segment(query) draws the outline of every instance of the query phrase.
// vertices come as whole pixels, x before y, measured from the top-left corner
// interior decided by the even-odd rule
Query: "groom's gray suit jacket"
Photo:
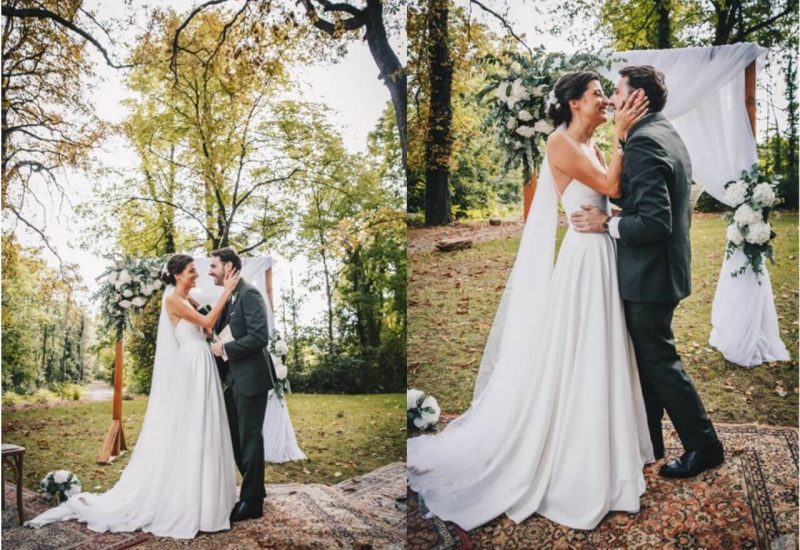
[[[226,325],[230,325],[230,330],[235,341],[225,344],[224,348],[229,361],[225,363],[221,358],[217,358],[221,378],[224,383],[227,379],[241,395],[252,396],[267,393],[273,386],[269,371],[272,367],[269,361],[269,354],[265,352],[269,339],[265,302],[258,289],[241,279],[215,326],[218,333],[222,331]]]
[[[617,251],[619,286],[623,300],[641,302],[667,302],[676,303],[690,294],[691,290],[689,226],[691,219],[690,187],[691,183],[691,164],[688,152],[682,140],[674,128],[661,113],[651,113],[631,129],[625,146],[621,179],[622,197],[612,201],[622,208]]]

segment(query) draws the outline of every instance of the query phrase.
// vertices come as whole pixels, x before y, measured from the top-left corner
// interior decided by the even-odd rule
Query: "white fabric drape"
[[[294,430],[286,403],[277,399],[272,390],[270,390],[262,431],[265,450],[265,462],[282,463],[295,460],[303,460],[307,457],[298,446]],[[261,257],[242,258],[242,277],[260,291],[267,305],[268,328],[271,335],[275,329],[274,312],[267,292],[266,281],[266,272],[274,266],[274,259],[268,256]],[[191,295],[202,304],[215,304],[223,289],[215,284],[208,274],[211,258],[195,258],[195,266],[200,275]]]
[[[274,259],[268,256],[261,257],[242,258],[242,278],[257,288],[262,294],[268,306],[268,328],[271,334],[275,327],[273,309],[267,293],[265,273],[274,265]],[[194,261],[199,277],[196,283],[196,288],[191,291],[192,296],[202,304],[214,305],[222,292],[222,287],[216,286],[208,273],[211,259],[196,257]]]
[[[767,50],[755,44],[737,44],[717,47],[626,51],[613,54],[614,61],[609,70],[599,71],[608,78],[616,82],[620,68],[629,65],[651,65],[664,72],[668,91],[668,99],[663,113],[671,121],[686,144],[692,163],[693,180],[715,199],[727,204],[724,192],[725,183],[739,178],[743,170],[748,169],[757,161],[756,147],[744,101],[744,70],[753,61],[760,65]],[[749,268],[744,276],[730,277],[731,273],[743,265],[744,255],[737,254],[723,261],[712,310],[712,331],[710,344],[722,352],[727,360],[743,366],[753,366],[769,361],[791,359],[779,335],[778,321],[766,266],[764,280],[760,286]],[[747,315],[736,314],[747,310]]]

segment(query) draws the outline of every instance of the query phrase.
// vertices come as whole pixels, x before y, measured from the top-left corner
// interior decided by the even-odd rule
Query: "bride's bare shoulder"
[[[172,294],[168,295],[165,299],[165,304],[167,308],[170,312],[174,311],[178,307],[180,303],[180,299],[174,291]]]
[[[557,160],[569,153],[570,139],[565,133],[559,130],[557,130],[549,134],[546,145],[546,153],[551,160]]]

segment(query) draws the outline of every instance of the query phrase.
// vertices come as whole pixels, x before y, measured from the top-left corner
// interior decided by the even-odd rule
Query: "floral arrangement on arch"
[[[276,397],[282,401],[285,399],[285,394],[291,392],[291,390],[288,379],[288,369],[284,362],[284,358],[288,355],[289,348],[285,340],[281,337],[279,332],[273,331],[268,346],[277,379],[274,382],[274,392]]]
[[[743,170],[740,180],[730,181],[725,184],[725,197],[733,209],[725,214],[728,223],[726,236],[727,240],[726,257],[730,258],[737,249],[741,249],[748,260],[743,266],[730,274],[734,277],[743,274],[749,265],[761,285],[760,277],[763,273],[763,264],[765,256],[774,264],[774,252],[771,242],[776,236],[769,223],[769,215],[773,207],[781,202],[776,193],[777,182],[767,180],[761,172],[758,164],[754,164],[750,170]]]
[[[152,296],[164,286],[160,278],[163,260],[156,258],[138,258],[126,256],[117,259],[112,267],[105,271],[97,280],[104,279],[95,297],[102,300],[102,308],[101,312],[106,322],[106,327],[116,329],[119,338],[124,329],[129,326],[131,310],[143,309]]]
[[[569,55],[558,52],[548,53],[540,46],[530,56],[514,53],[501,58],[491,55],[485,56],[482,61],[486,65],[493,66],[498,69],[487,77],[488,85],[477,94],[478,101],[490,96],[492,110],[483,123],[486,128],[495,127],[500,145],[506,155],[504,171],[522,164],[529,171],[539,168],[544,153],[547,136],[555,129],[547,114],[549,106],[556,103],[553,89],[557,80],[567,72],[599,69],[604,66],[608,69],[612,61],[609,54],[580,53]]]

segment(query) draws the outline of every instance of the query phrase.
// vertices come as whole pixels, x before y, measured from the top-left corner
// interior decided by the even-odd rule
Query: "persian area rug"
[[[267,493],[263,518],[235,523],[229,532],[202,534],[194,539],[185,541],[156,537],[137,546],[136,548],[165,550],[182,549],[223,550],[269,548],[339,548],[354,549],[379,548],[396,549],[405,548],[405,532],[399,534],[392,524],[349,500],[346,494],[338,488],[319,484],[277,484],[266,486]]]
[[[406,464],[402,462],[397,462],[382,467],[367,474],[346,480],[334,486],[343,492],[348,501],[380,517],[389,524],[394,532],[404,540],[407,532],[406,479]]]
[[[125,548],[170,550],[186,548],[208,550],[275,548],[333,548],[356,549],[377,548],[398,549],[405,548],[406,540],[405,522],[406,510],[400,502],[395,507],[395,498],[405,495],[405,463],[395,463],[334,486],[318,484],[268,484],[263,518],[235,523],[230,531],[215,533],[201,533],[193,540],[177,540],[139,532],[126,534],[96,534],[75,521],[54,523],[37,530],[17,526],[12,485],[6,484],[7,507],[3,511],[3,532],[2,547],[10,549],[121,549]],[[35,492],[27,491],[26,518],[32,517],[48,507]]]
[[[661,461],[645,467],[646,493],[642,496],[640,513],[634,515],[621,512],[610,513],[594,531],[570,530],[536,514],[518,525],[503,516],[469,532],[464,531],[454,524],[434,518],[425,519],[426,510],[415,494],[409,490],[408,549],[492,548],[623,549],[677,548],[796,550],[798,517],[798,430],[794,428],[714,423],[727,452],[724,465],[688,480],[671,480],[658,476]],[[677,434],[670,423],[663,423],[667,460],[680,456],[682,450]]]
[[[6,505],[2,512],[2,548],[9,550],[44,550],[48,549],[71,550],[120,550],[134,546],[151,538],[149,534],[140,532],[128,533],[97,533],[90,530],[84,525],[75,521],[54,523],[39,529],[34,529],[20,526],[16,503],[16,489],[13,483],[6,481],[3,487]],[[36,492],[23,488],[23,507],[26,520],[33,518],[48,509],[48,503]]]

